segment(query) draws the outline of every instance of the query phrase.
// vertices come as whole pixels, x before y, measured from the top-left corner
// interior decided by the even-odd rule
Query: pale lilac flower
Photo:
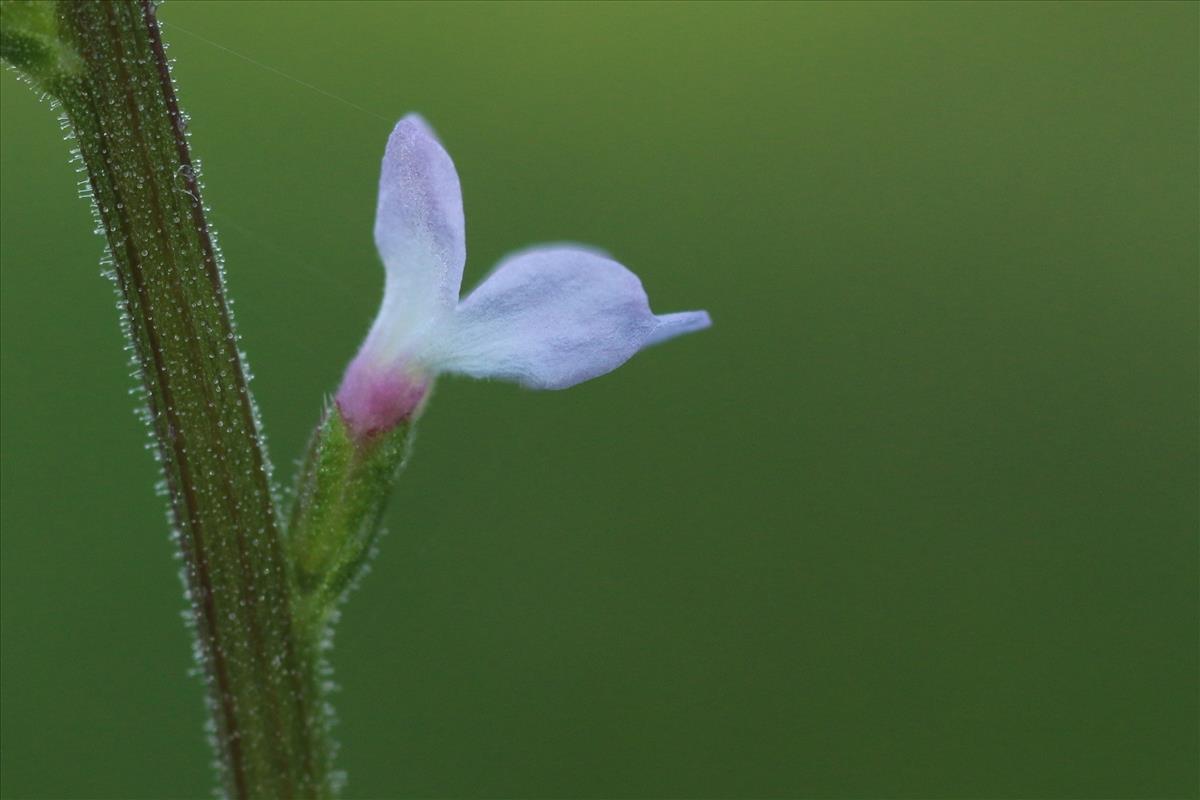
[[[539,245],[506,257],[461,303],[458,298],[465,260],[464,218],[459,180],[453,162],[422,118],[409,114],[394,127],[383,159],[374,235],[387,274],[381,309],[359,352],[348,367],[335,399],[350,429],[359,437],[391,428],[416,412],[438,373],[447,372],[513,381],[534,389],[562,389],[614,370],[643,347],[711,325],[704,310],[654,316],[638,277],[600,251],[569,245]]]

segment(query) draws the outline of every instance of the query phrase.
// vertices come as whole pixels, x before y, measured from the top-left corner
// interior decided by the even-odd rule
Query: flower
[[[425,121],[415,114],[401,118],[391,133],[383,159],[374,235],[387,274],[382,306],[361,348],[347,368],[335,400],[351,432],[359,438],[390,429],[417,412],[438,373],[447,372],[513,381],[533,389],[562,389],[612,371],[644,347],[711,325],[704,310],[655,316],[637,276],[599,250],[570,245],[541,245],[505,257],[481,284],[462,301],[458,298],[465,260],[464,219],[460,185],[453,162]]]

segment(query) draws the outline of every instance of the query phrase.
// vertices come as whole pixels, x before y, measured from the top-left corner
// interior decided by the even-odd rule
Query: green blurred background
[[[435,124],[462,173],[468,222],[469,287],[508,249],[563,238],[603,245],[642,276],[658,311],[710,308],[715,328],[643,354],[614,374],[559,394],[447,378],[422,423],[416,456],[395,496],[381,553],[341,624],[334,658],[349,797],[1190,797],[1198,791],[1197,4],[402,5],[385,3],[176,3],[160,10],[201,161],[273,454],[283,479],[373,314],[383,278],[370,240],[378,165],[392,121],[417,109]],[[2,728],[0,793],[11,798],[205,797],[211,788],[208,753],[175,562],[108,286],[99,276],[100,248],[51,110],[8,73],[2,76]]]

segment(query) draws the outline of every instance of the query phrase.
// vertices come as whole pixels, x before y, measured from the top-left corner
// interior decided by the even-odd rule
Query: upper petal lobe
[[[423,119],[416,115],[410,115],[400,120],[390,135],[382,164],[374,234],[377,247],[386,269],[385,305],[381,316],[387,315],[391,327],[402,329],[419,327],[438,314],[449,312],[457,302],[465,259],[465,228],[460,184],[453,162]]]

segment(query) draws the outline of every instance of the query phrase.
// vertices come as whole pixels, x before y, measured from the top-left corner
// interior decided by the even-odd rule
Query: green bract
[[[84,64],[74,48],[65,42],[60,34],[55,2],[51,0],[0,0],[0,58],[17,69],[39,88],[54,93],[54,85],[64,77],[80,75]]]
[[[330,612],[362,570],[379,532],[381,517],[396,476],[410,450],[414,422],[407,421],[367,439],[352,439],[337,404],[331,404],[322,422],[314,434],[299,479],[289,525],[289,545],[299,600],[307,623],[319,629],[325,625]]]

